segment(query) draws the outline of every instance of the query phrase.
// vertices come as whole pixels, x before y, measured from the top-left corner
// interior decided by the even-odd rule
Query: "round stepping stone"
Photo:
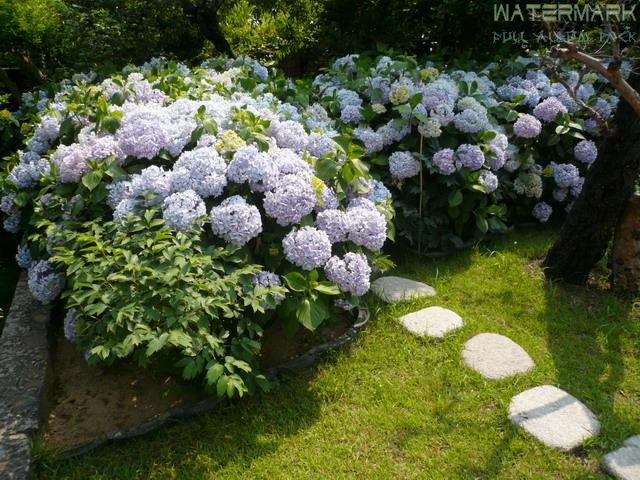
[[[462,355],[466,364],[487,378],[495,380],[505,378],[516,374],[525,372],[535,366],[534,362],[524,349],[507,337],[492,333],[482,333],[475,336],[466,342]]]
[[[387,303],[400,301],[412,298],[428,296],[435,296],[436,292],[434,288],[424,283],[400,277],[392,276],[385,276],[379,278],[372,282],[371,289],[377,296]]]
[[[603,467],[610,474],[622,480],[640,480],[640,434],[629,438],[624,442],[620,448],[605,455],[602,460]]]
[[[601,425],[594,415],[584,404],[568,393],[563,390],[551,385],[544,385],[527,390],[513,397],[509,406],[509,419],[515,424],[523,428],[534,437],[546,445],[564,451],[569,451],[580,445],[584,440],[598,434]]]
[[[461,317],[453,311],[437,306],[422,309],[400,317],[399,321],[407,330],[416,335],[443,338],[445,334],[451,331],[462,327],[464,323]]]

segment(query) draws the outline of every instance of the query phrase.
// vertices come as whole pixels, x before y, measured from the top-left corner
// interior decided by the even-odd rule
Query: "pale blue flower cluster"
[[[401,180],[418,175],[420,171],[420,163],[409,151],[398,151],[391,154],[389,158],[389,169],[392,176]]]
[[[569,188],[573,186],[578,182],[580,177],[578,168],[571,164],[558,164],[552,163],[553,176],[554,180],[557,186],[561,188]]]
[[[173,194],[164,199],[162,207],[163,219],[167,225],[173,229],[180,231],[186,230],[195,223],[201,226],[203,223],[202,217],[206,215],[206,208],[203,200],[194,190],[185,190]]]
[[[497,176],[491,172],[487,170],[482,170],[479,177],[479,182],[484,188],[487,194],[494,192],[498,187],[499,182]]]
[[[324,270],[328,279],[336,284],[343,292],[347,292],[357,296],[361,296],[367,293],[370,287],[370,281],[371,269],[365,256],[360,253],[348,252],[342,259],[337,256],[333,256],[325,263]]]
[[[33,261],[30,250],[28,246],[23,244],[18,247],[17,252],[15,256],[18,266],[23,269],[27,269],[32,265]]]
[[[449,175],[453,174],[456,170],[455,159],[454,160],[455,153],[452,149],[446,148],[438,151],[433,155],[432,159],[433,163],[438,169],[441,174],[445,175]]]
[[[566,114],[568,111],[566,107],[558,98],[554,97],[549,97],[541,102],[534,108],[533,112],[536,117],[544,122],[550,122],[554,120],[559,113]]]
[[[377,209],[373,202],[362,197],[352,201],[349,205],[347,212],[349,223],[349,240],[357,245],[362,246],[372,251],[376,251],[381,249],[386,239],[387,231],[386,221],[384,217]]]
[[[351,228],[350,217],[347,213],[337,209],[328,209],[318,213],[316,220],[316,226],[321,230],[325,232],[332,243],[344,242],[348,239]]]
[[[515,134],[519,137],[523,138],[528,139],[536,138],[541,132],[542,126],[540,122],[537,118],[532,115],[528,114],[522,114],[518,119],[513,126],[513,130]]]
[[[48,160],[40,157],[36,152],[27,152],[20,156],[19,164],[12,168],[6,179],[20,189],[30,189],[38,184],[41,177],[50,175],[50,164]]]
[[[50,303],[58,297],[62,290],[64,283],[64,276],[56,272],[48,261],[41,260],[33,263],[28,270],[28,286],[33,296],[39,301],[44,304]]]
[[[293,174],[288,174],[283,176],[277,181],[273,190],[266,192],[264,198],[264,209],[266,214],[275,219],[279,225],[285,226],[299,222],[305,216],[312,212],[316,204],[316,198],[314,190],[309,180],[305,177]]]
[[[235,195],[224,200],[220,205],[213,207],[210,213],[210,217],[211,227],[214,234],[222,238],[228,242],[238,246],[243,246],[262,232],[262,221],[259,210],[253,205],[248,204],[241,196]]]
[[[551,215],[553,210],[551,206],[545,202],[538,202],[534,207],[532,211],[532,215],[541,223],[546,223]]]
[[[63,329],[65,337],[69,342],[75,343],[77,336],[76,328],[77,322],[77,309],[71,307],[66,313],[63,322]]]
[[[331,242],[326,232],[317,229],[313,227],[303,227],[299,229],[294,229],[285,236],[282,242],[285,256],[288,261],[307,271],[324,266],[327,261],[331,256]]]
[[[594,142],[590,140],[581,140],[574,148],[574,155],[577,160],[587,165],[591,165],[597,158],[598,154],[598,150]]]
[[[483,166],[485,159],[483,151],[477,145],[463,144],[456,149],[456,166],[458,169],[465,167],[473,171],[478,170]]]

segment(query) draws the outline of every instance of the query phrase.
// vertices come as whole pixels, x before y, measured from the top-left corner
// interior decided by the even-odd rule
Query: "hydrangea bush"
[[[63,330],[93,362],[133,357],[142,363],[157,355],[175,354],[186,378],[203,378],[221,394],[242,394],[257,372],[254,360],[266,309],[313,330],[329,317],[335,299],[354,303],[369,290],[371,271],[391,264],[380,252],[388,236],[393,236],[391,199],[387,188],[369,178],[361,147],[337,131],[328,113],[320,104],[301,109],[267,92],[268,69],[248,58],[210,60],[196,69],[159,59],[102,80],[87,74],[62,83],[52,96],[36,93],[20,112],[27,137],[25,148],[13,155],[2,178],[1,206],[6,230],[25,233],[15,259],[28,270],[30,291],[43,303],[53,302],[61,293],[67,310]]]
[[[393,193],[399,237],[424,249],[437,249],[460,245],[465,241],[478,239],[488,232],[502,232],[511,224],[536,219],[545,223],[555,211],[561,216],[580,192],[584,175],[598,154],[593,139],[598,136],[598,125],[587,111],[582,110],[563,84],[546,75],[538,57],[524,58],[472,71],[419,62],[414,57],[349,55],[335,61],[332,66],[303,86],[299,84],[295,88],[283,81],[270,83],[270,91],[302,108],[310,101],[323,107],[334,121],[335,130],[354,139],[365,149],[365,161],[375,179],[383,182]],[[611,116],[618,100],[600,77],[571,70],[563,73],[563,81],[576,91],[577,97],[606,118]]]

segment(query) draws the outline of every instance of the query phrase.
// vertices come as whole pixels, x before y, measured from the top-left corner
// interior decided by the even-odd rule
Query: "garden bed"
[[[142,368],[130,362],[123,362],[108,368],[89,365],[69,341],[60,335],[55,344],[53,357],[54,385],[50,409],[43,438],[46,447],[65,457],[78,455],[109,441],[133,437],[152,431],[178,418],[192,415],[221,406],[226,400],[208,394],[203,390],[157,368]],[[347,314],[320,327],[315,333],[300,328],[292,337],[286,334],[280,323],[275,323],[265,330],[265,339],[260,362],[271,378],[283,372],[297,370],[311,365],[322,353],[345,344],[354,338],[356,329],[365,324],[368,313],[362,309],[355,324]]]

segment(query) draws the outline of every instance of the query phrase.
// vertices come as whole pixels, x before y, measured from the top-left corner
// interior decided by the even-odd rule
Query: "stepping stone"
[[[574,397],[563,390],[551,385],[542,385],[528,390],[513,397],[509,406],[509,419],[515,424],[522,427],[531,435],[546,445],[564,451],[569,451],[579,446],[584,440],[598,434],[601,425],[592,412],[582,403]]]
[[[445,334],[451,331],[462,327],[464,323],[461,317],[452,311],[438,306],[423,309],[400,317],[399,321],[407,330],[416,335],[421,336],[426,336],[438,338],[443,338]]]
[[[640,480],[640,435],[635,435],[627,439],[620,448],[605,455],[602,460],[603,467],[610,474],[622,480]]]
[[[496,380],[504,378],[527,371],[535,366],[534,362],[524,349],[507,337],[492,333],[482,333],[475,336],[466,342],[462,354],[464,362],[470,367],[489,379]]]
[[[426,284],[412,280],[394,276],[383,276],[372,282],[371,288],[374,293],[380,298],[387,303],[400,301],[412,298],[430,296],[435,296],[436,292],[434,288]]]

